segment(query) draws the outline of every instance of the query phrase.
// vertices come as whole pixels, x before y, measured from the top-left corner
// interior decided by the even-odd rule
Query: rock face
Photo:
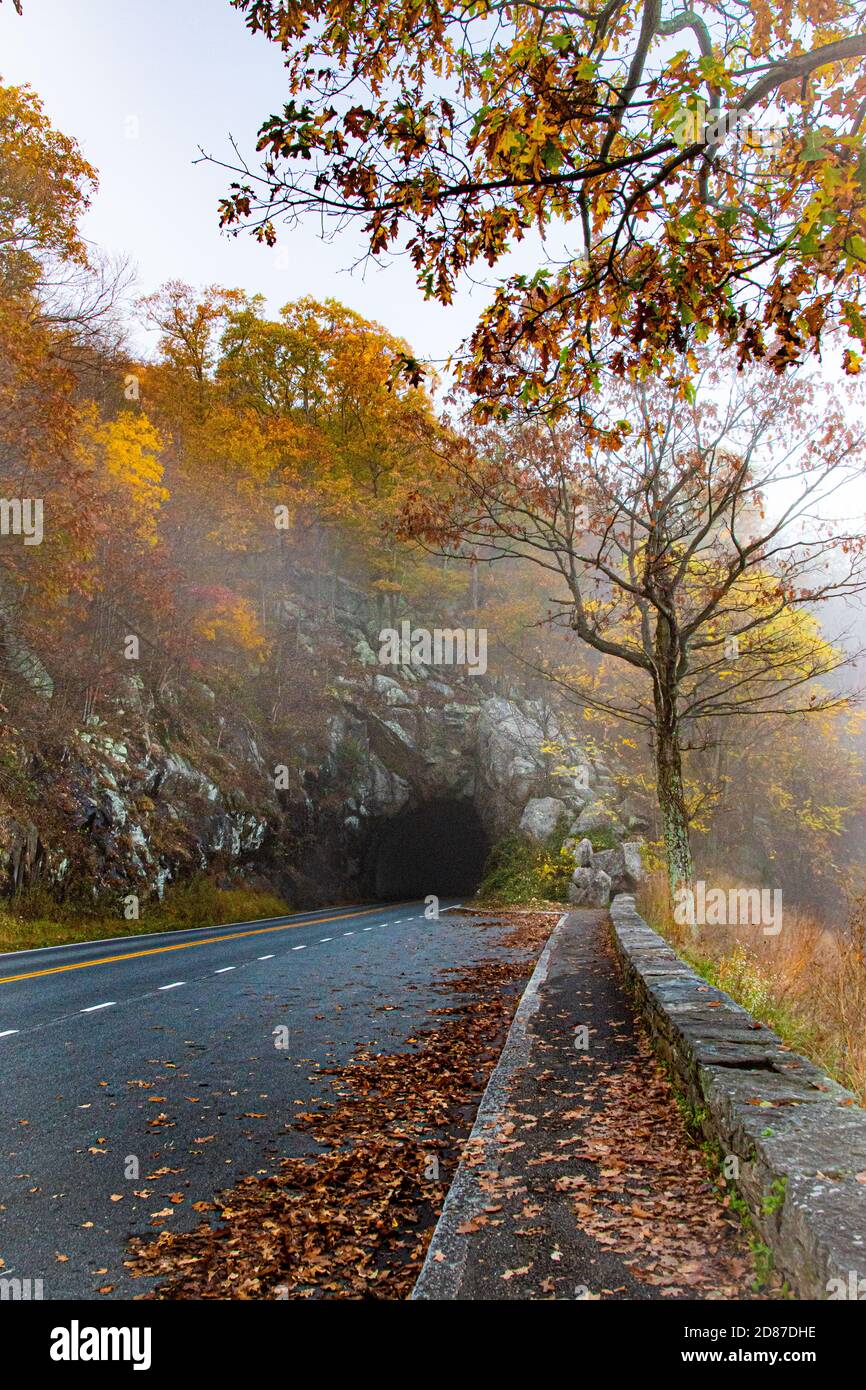
[[[0,815],[0,858],[8,892],[41,883],[92,895],[132,892],[161,896],[166,882],[180,874],[216,867],[254,863],[269,830],[265,809],[256,807],[236,784],[226,789],[177,750],[171,751],[152,737],[118,740],[92,726],[65,746],[63,759],[52,765],[40,758],[32,774],[33,785],[52,814],[47,826],[23,823],[11,815]],[[261,760],[248,756],[257,775],[261,777]]]
[[[226,869],[264,876],[291,901],[302,906],[373,894],[377,845],[396,820],[434,803],[453,802],[471,808],[489,845],[514,830],[541,844],[563,823],[572,825],[580,868],[591,870],[591,886],[573,885],[591,898],[635,881],[634,861],[621,846],[608,861],[593,855],[590,835],[625,836],[612,769],[579,743],[561,715],[542,699],[499,693],[488,677],[406,666],[381,668],[368,635],[355,627],[347,631],[344,672],[334,680],[334,697],[305,745],[292,749],[269,746],[269,732],[230,711],[219,714],[208,686],[150,694],[134,676],[127,679],[120,699],[53,749],[32,745],[18,749],[26,795],[0,803],[0,891],[43,883],[58,891],[85,889],[91,895],[161,895],[167,882],[196,871]],[[199,723],[188,729],[190,707]],[[565,755],[575,766],[562,770]]]
[[[567,814],[566,804],[560,799],[549,797],[545,798],[531,798],[527,803],[519,824],[520,831],[538,841],[544,841],[554,832],[562,817]]]

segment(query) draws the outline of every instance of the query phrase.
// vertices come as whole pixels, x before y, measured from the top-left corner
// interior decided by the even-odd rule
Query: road
[[[130,1279],[122,1264],[128,1235],[192,1227],[201,1217],[192,1207],[248,1173],[309,1150],[309,1140],[290,1129],[292,1115],[329,1093],[327,1079],[316,1085],[316,1070],[346,1060],[360,1047],[398,1049],[415,1027],[430,1025],[427,1010],[445,1001],[431,986],[443,967],[471,963],[485,954],[485,935],[456,916],[426,921],[423,902],[369,907],[341,907],[258,922],[0,954],[0,1081],[3,1097],[0,1131],[0,1276],[41,1281],[45,1299],[127,1297],[144,1291],[144,1282]]]

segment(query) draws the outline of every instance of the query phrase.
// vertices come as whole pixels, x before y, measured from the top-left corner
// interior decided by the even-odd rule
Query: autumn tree
[[[468,544],[490,561],[521,556],[549,577],[552,621],[568,626],[586,646],[632,671],[625,699],[615,686],[577,687],[581,699],[651,730],[670,881],[673,886],[693,878],[681,750],[709,719],[824,709],[840,698],[813,686],[847,659],[797,612],[860,592],[865,580],[863,529],[838,517],[835,508],[854,504],[844,489],[861,475],[866,432],[859,418],[852,425],[841,401],[828,399],[808,383],[772,374],[727,377],[712,366],[697,364],[697,386],[623,385],[596,409],[604,429],[487,428],[441,455],[453,484],[448,500],[419,488],[405,518],[408,530],[440,545]]]
[[[175,494],[189,494],[188,522],[204,548],[216,533],[227,548],[274,556],[268,544],[281,536],[295,558],[307,551],[315,567],[399,589],[397,533],[399,512],[427,459],[426,436],[437,429],[427,393],[391,375],[395,354],[407,347],[384,329],[332,300],[321,303],[309,297],[284,306],[276,318],[267,317],[261,297],[213,288],[201,293],[174,282],[141,303],[147,321],[160,329],[157,362],[143,372],[142,389],[172,442]],[[274,507],[286,512],[285,525],[275,534]]]
[[[480,318],[458,366],[459,378],[488,416],[513,408],[556,413],[579,408],[590,425],[600,373],[673,369],[684,350],[711,337],[746,361],[768,359],[780,370],[818,348],[829,326],[847,331],[846,366],[859,370],[858,344],[866,342],[862,303],[866,240],[866,165],[861,130],[866,108],[866,38],[860,10],[845,0],[808,0],[797,8],[778,0],[728,4],[624,0],[556,4],[383,0],[348,6],[340,0],[231,0],[251,29],[283,49],[289,98],[259,129],[260,168],[243,162],[222,205],[222,224],[274,243],[281,221],[311,217],[331,231],[357,222],[373,256],[406,250],[425,296],[449,303],[462,276],[482,264],[492,268],[524,241],[537,268],[502,281]]]
[[[20,537],[4,537],[0,557],[0,636],[6,670],[43,695],[51,694],[51,681],[29,640],[34,600],[79,590],[87,583],[86,562],[95,522],[95,501],[87,468],[79,453],[81,418],[75,399],[74,378],[56,350],[58,341],[43,297],[47,286],[67,274],[86,275],[89,258],[77,224],[96,186],[96,174],[72,139],[53,128],[37,96],[29,88],[0,86],[0,422],[0,481],[3,496],[47,508],[41,545],[24,546]]]

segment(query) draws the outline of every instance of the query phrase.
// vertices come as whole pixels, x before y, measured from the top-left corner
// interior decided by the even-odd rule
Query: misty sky
[[[168,278],[180,278],[194,285],[213,283],[264,293],[271,313],[301,295],[332,296],[407,339],[421,356],[444,359],[471,327],[488,292],[468,287],[452,309],[424,302],[405,260],[348,272],[360,255],[362,242],[351,231],[329,246],[319,239],[313,224],[284,233],[282,254],[260,247],[248,237],[230,238],[219,233],[215,208],[231,177],[210,165],[193,163],[200,145],[215,157],[230,157],[230,133],[252,159],[258,125],[285,100],[286,88],[279,49],[247,31],[242,16],[222,0],[26,0],[23,18],[18,16],[9,0],[0,3],[0,76],[7,83],[29,83],[39,93],[54,124],[80,141],[84,154],[100,170],[101,188],[83,227],[88,238],[111,252],[129,255],[137,274],[137,292],[148,293]]]

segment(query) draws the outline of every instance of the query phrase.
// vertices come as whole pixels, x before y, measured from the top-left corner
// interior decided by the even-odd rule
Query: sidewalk
[[[569,912],[554,930],[516,1014],[503,1054],[488,1087],[412,1297],[426,1299],[622,1299],[751,1297],[751,1255],[737,1221],[713,1195],[702,1155],[688,1140],[670,1088],[637,1026],[612,949],[606,911],[584,909]]]

